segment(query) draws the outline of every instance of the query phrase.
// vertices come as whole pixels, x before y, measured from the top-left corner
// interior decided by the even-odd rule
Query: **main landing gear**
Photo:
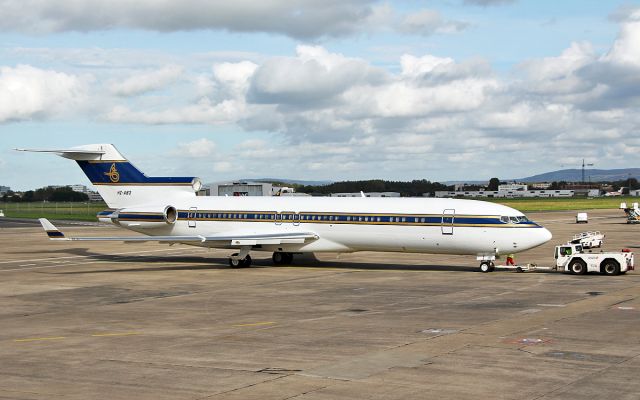
[[[485,273],[492,272],[495,270],[495,266],[494,262],[490,261],[483,261],[480,263],[479,270],[479,271]]]
[[[229,259],[229,264],[231,268],[243,268],[250,267],[252,260],[250,256],[251,255],[247,255],[243,258],[239,258],[239,253],[234,253]]]
[[[292,253],[282,252],[274,252],[272,256],[272,260],[275,265],[288,265],[292,263],[293,259],[293,255]]]
[[[231,268],[245,268],[251,265],[252,260],[249,254],[251,246],[241,247],[241,248],[239,253],[233,253],[229,258],[229,264]]]
[[[250,248],[242,248],[239,253],[233,253],[229,258],[229,264],[231,268],[246,268],[251,266],[252,260],[249,254]],[[293,253],[283,252],[274,252],[272,256],[273,263],[276,265],[288,265],[292,263],[293,259]]]

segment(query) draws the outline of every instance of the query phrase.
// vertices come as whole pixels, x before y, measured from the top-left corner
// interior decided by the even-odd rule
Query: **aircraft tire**
[[[279,252],[274,252],[272,256],[272,260],[275,265],[280,265],[284,264],[285,257],[285,253]]]
[[[480,272],[485,273],[491,272],[492,270],[490,263],[486,262],[482,262],[480,265],[479,270]]]
[[[293,259],[293,255],[292,253],[284,252],[274,252],[272,256],[272,260],[275,265],[287,265],[292,263]]]
[[[234,258],[238,256],[238,253],[233,253],[231,257],[229,257],[229,266],[232,268],[240,268],[243,266],[244,260],[241,260],[237,258]]]
[[[234,253],[229,259],[229,264],[231,268],[243,268],[250,267],[250,266],[252,262],[250,255],[248,255],[243,259],[234,258],[238,256],[238,253]]]

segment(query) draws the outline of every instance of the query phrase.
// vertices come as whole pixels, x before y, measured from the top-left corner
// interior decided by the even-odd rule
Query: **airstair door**
[[[444,209],[443,212],[441,226],[441,231],[443,235],[453,235],[453,228],[455,216],[455,209]]]
[[[194,228],[196,227],[197,207],[192,207],[189,209],[188,216],[188,227],[190,228]]]

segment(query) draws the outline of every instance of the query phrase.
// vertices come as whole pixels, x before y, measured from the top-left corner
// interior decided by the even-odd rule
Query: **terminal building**
[[[442,198],[464,197],[479,198],[536,198],[551,198],[549,197],[560,198],[572,197],[576,194],[574,190],[551,190],[547,189],[543,190],[530,190],[526,184],[512,184],[499,185],[498,190],[496,191],[483,190],[469,191],[435,191],[435,197]]]
[[[11,188],[7,186],[0,186],[0,196],[4,195],[11,191]]]
[[[263,182],[225,182],[223,183],[213,183],[204,185],[202,189],[198,193],[199,196],[277,196],[306,195],[301,193],[296,193],[293,188],[282,186],[276,186],[271,183]]]
[[[365,197],[400,197],[400,192],[364,192]],[[353,193],[334,193],[330,194],[330,197],[362,197],[362,192],[355,192]]]

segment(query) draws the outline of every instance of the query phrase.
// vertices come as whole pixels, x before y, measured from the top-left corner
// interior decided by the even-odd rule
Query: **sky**
[[[14,152],[14,148],[64,148],[93,143],[111,143],[149,176],[199,176],[206,182],[265,177],[306,180],[391,179],[465,180],[512,179],[560,169],[580,167],[583,159],[600,169],[640,167],[640,1],[562,0],[445,0],[423,1],[325,0],[233,0],[126,0],[96,1],[0,0],[0,184],[22,191],[52,184],[89,184],[78,167],[70,161],[55,156]]]

